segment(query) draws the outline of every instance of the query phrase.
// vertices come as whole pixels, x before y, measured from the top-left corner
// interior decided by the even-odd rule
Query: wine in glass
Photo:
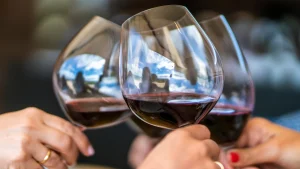
[[[209,128],[211,132],[211,138],[219,144],[223,146],[231,146],[237,141],[249,118],[253,110],[254,104],[254,87],[247,63],[242,51],[226,19],[222,14],[211,19],[200,22],[200,24],[214,45],[219,54],[222,61],[224,77],[224,86],[222,95],[214,108],[201,123]]]
[[[134,115],[133,115],[129,118],[130,119],[126,121],[130,128],[139,134],[144,134],[148,136],[149,138],[160,139],[167,135],[170,131],[169,129],[162,128],[154,126],[143,121],[139,118]]]
[[[198,23],[185,7],[177,5],[170,5],[150,9],[137,14],[125,21],[122,25],[121,40],[120,63],[120,83],[123,96],[128,106],[137,117],[147,123],[159,127],[169,129],[174,129],[188,125],[199,123],[210,111],[214,107],[222,92],[223,84],[223,74],[220,59],[215,50],[213,45]]]
[[[119,58],[120,26],[99,17],[94,17],[71,41],[58,58],[54,68],[53,77],[53,82],[54,90],[61,106],[63,109],[67,117],[76,125],[87,128],[102,128],[117,124],[126,120],[131,114],[126,104],[123,99],[119,85]]]

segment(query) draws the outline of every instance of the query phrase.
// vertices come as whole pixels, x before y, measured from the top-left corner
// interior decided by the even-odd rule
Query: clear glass
[[[159,127],[169,129],[174,129],[191,124],[199,123],[210,111],[214,106],[218,100],[222,92],[223,84],[223,74],[220,59],[211,42],[195,19],[185,7],[176,5],[170,5],[150,9],[137,14],[127,20],[122,24],[121,39],[120,62],[120,83],[124,99],[129,107],[135,115],[146,123]]]
[[[209,114],[201,123],[207,126],[210,130],[212,139],[221,145],[226,146],[232,145],[239,137],[253,110],[254,104],[254,87],[246,59],[225,17],[221,15],[211,19],[200,22],[200,24],[216,48],[222,60],[224,76],[224,86],[222,95],[214,108]]]
[[[124,102],[119,84],[119,60],[120,26],[99,17],[94,17],[71,41],[58,58],[54,68],[53,77],[53,82],[54,90],[61,106],[69,120],[70,120],[75,124],[89,129],[94,128],[102,128],[117,124],[127,119],[131,114],[125,102]]]

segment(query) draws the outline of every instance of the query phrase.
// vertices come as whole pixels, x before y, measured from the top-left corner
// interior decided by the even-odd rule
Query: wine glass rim
[[[174,21],[173,22],[157,28],[149,30],[137,31],[137,33],[143,33],[156,31],[174,24],[174,22],[178,22],[182,20],[187,14],[188,12],[189,14],[189,10],[187,9],[188,8],[182,5],[172,4],[171,5],[167,5],[159,6],[147,9],[137,13],[133,15],[124,21],[121,26],[122,30],[125,30],[130,31],[126,29],[125,26],[129,21],[138,16],[141,15],[141,14],[152,10],[161,8],[166,7],[175,7],[183,10],[184,12],[184,13],[178,20]]]
[[[225,20],[225,16],[222,14],[218,14],[220,15],[217,15],[208,19],[206,19],[202,21],[198,22],[200,23],[204,23],[219,19],[223,20],[224,18]]]
[[[95,17],[94,15],[90,21],[94,21],[101,22],[102,20],[116,26],[120,27],[121,26],[111,21],[99,16],[95,15]]]

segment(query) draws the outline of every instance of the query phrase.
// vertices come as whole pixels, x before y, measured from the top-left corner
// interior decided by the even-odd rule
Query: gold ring
[[[44,161],[38,162],[41,164],[45,164],[49,159],[51,155],[52,151],[49,149],[46,155],[43,160]]]
[[[221,168],[219,169],[225,169],[225,168],[222,163],[221,163],[217,161],[214,162]]]

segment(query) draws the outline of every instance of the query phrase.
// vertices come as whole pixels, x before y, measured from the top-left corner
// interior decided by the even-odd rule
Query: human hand
[[[146,158],[142,164],[137,168],[142,169],[155,169],[159,168],[168,169],[221,169],[215,162],[215,160],[218,160],[219,152],[219,147],[214,141],[210,140],[210,132],[205,126],[201,125],[193,125],[187,127],[178,129],[168,134],[150,153]]]
[[[70,123],[58,117],[48,114],[43,111],[36,108],[26,108],[26,109],[15,112],[0,115],[0,169],[42,169],[42,166],[38,163],[43,161],[49,150],[51,150],[51,154],[48,160],[42,165],[50,169],[67,169],[67,165],[71,165],[75,164],[78,156],[78,150],[87,156],[93,155],[94,151],[88,139],[80,130],[80,129],[74,126]]]
[[[158,143],[159,143],[160,139],[156,138],[152,138],[148,136],[144,135],[141,135],[137,136],[131,145],[128,155],[128,161],[130,165],[134,168],[136,168],[141,165],[144,160],[147,156]]]
[[[280,126],[270,122],[270,121],[260,118],[254,118],[249,121],[236,145],[237,149],[230,150],[226,155],[229,162],[234,168],[238,167],[239,168],[255,166],[262,169],[300,169],[300,160],[299,156],[300,152],[300,133]]]

